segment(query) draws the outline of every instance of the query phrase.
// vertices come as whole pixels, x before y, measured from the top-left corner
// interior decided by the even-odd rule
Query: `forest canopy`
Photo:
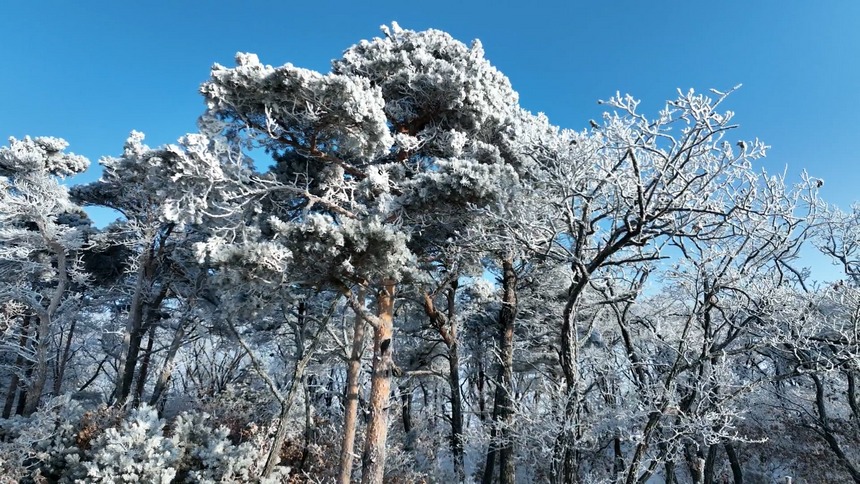
[[[656,113],[641,113],[638,99],[621,93],[601,101],[607,112],[581,132],[557,126],[544,115],[525,111],[509,79],[489,62],[479,41],[467,45],[438,30],[410,31],[393,24],[379,37],[350,46],[325,73],[285,64],[274,68],[250,53],[238,53],[233,67],[215,64],[199,91],[206,103],[196,131],[167,146],[147,147],[143,133],[131,132],[119,155],[100,158],[101,179],[71,188],[63,180],[90,165],[55,137],[11,138],[0,154],[0,482],[553,482],[773,482],[788,477],[803,482],[860,482],[860,331],[860,205],[845,213],[819,197],[821,179],[768,173],[760,164],[769,147],[757,139],[737,139],[734,113],[728,110],[733,90],[680,91]],[[817,250],[843,271],[836,281],[814,281],[800,253]],[[121,217],[100,228],[86,215],[88,207],[108,207]]]

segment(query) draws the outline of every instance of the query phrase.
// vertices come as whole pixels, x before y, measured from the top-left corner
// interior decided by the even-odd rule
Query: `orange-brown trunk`
[[[362,484],[382,484],[383,480],[386,454],[386,443],[388,424],[388,411],[390,394],[391,376],[394,368],[393,357],[393,316],[395,289],[395,284],[391,281],[385,281],[378,295],[378,308],[377,313],[380,325],[374,328],[374,345],[370,401],[370,419],[367,427],[364,451],[362,461]]]

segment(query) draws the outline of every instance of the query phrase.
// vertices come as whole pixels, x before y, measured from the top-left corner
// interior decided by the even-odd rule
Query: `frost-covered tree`
[[[228,152],[214,141],[199,135],[189,135],[180,139],[179,144],[153,149],[143,144],[144,134],[132,131],[119,158],[107,157],[100,159],[104,173],[98,181],[74,188],[73,195],[83,203],[113,208],[123,216],[108,233],[101,237],[104,244],[121,243],[126,247],[133,260],[128,261],[127,317],[119,355],[114,399],[122,405],[132,392],[136,373],[139,381],[135,399],[139,401],[150,353],[141,351],[144,337],[148,332],[150,348],[166,300],[178,297],[191,297],[201,275],[191,252],[195,234],[185,228],[190,224],[201,224],[207,215],[220,214],[219,205],[229,193],[223,185],[212,193],[218,181],[242,171],[242,157],[231,160]],[[185,333],[181,323],[176,334]]]
[[[201,90],[207,104],[199,131],[153,149],[134,131],[119,156],[103,158],[101,180],[67,191],[56,179],[85,169],[86,159],[65,153],[65,141],[29,137],[0,149],[0,382],[7,391],[0,426],[0,470],[6,479],[33,481],[269,482],[302,480],[352,482],[484,481],[490,482],[770,482],[790,475],[800,480],[859,481],[858,308],[860,209],[842,213],[818,200],[820,181],[803,175],[797,185],[758,168],[766,148],[760,141],[732,141],[733,113],[723,110],[728,93],[681,92],[652,119],[639,113],[637,100],[619,94],[604,103],[613,110],[584,132],[559,128],[543,115],[523,111],[508,80],[486,60],[479,41],[467,47],[441,31],[406,31],[393,24],[380,37],[354,44],[323,73],[297,67],[264,65],[254,54],[238,54],[234,68],[215,65]],[[810,241],[844,270],[842,281],[813,282],[798,253]],[[123,216],[104,230],[92,228],[76,203],[112,207]]]
[[[82,246],[88,223],[87,217],[79,207],[70,201],[68,191],[56,178],[83,172],[90,162],[85,158],[64,151],[68,145],[63,139],[49,137],[25,138],[21,141],[11,137],[9,146],[0,148],[0,256],[0,303],[17,316],[21,324],[4,334],[4,345],[8,345],[31,365],[31,370],[15,369],[27,384],[23,412],[28,415],[35,411],[42,396],[49,374],[49,353],[61,315],[73,312],[79,294],[71,290],[74,284],[81,285],[86,281],[76,255]],[[32,331],[25,323],[32,318],[35,323]],[[58,337],[71,339],[72,333]]]
[[[254,55],[239,54],[236,68],[215,67],[202,90],[210,106],[202,124],[228,138],[266,148],[277,161],[273,171],[260,179],[261,189],[272,194],[267,229],[281,239],[292,255],[292,270],[303,273],[310,282],[336,288],[348,295],[358,316],[373,327],[374,341],[370,418],[366,432],[362,478],[366,482],[382,482],[384,467],[391,374],[397,370],[393,360],[393,317],[397,285],[414,278],[415,263],[429,241],[448,237],[469,221],[469,212],[497,198],[499,181],[516,175],[495,142],[507,128],[518,98],[505,78],[485,60],[479,43],[469,48],[440,31],[412,32],[393,25],[384,37],[355,45],[336,61],[329,75],[287,65],[276,68],[261,64]],[[363,294],[375,297],[376,310],[367,309]],[[342,469],[341,481],[349,481],[349,462]],[[352,450],[345,446],[343,455],[350,455]]]
[[[732,112],[720,113],[717,109],[727,95],[718,92],[716,100],[691,91],[668,103],[657,119],[649,119],[637,112],[638,100],[618,95],[607,102],[617,112],[606,114],[603,125],[594,124],[591,133],[570,139],[576,146],[569,157],[547,166],[548,202],[557,208],[556,221],[549,225],[559,228],[553,256],[568,263],[575,277],[569,287],[560,326],[560,345],[561,367],[568,393],[567,427],[559,437],[559,480],[573,483],[576,472],[575,446],[582,385],[577,353],[582,344],[577,325],[581,296],[591,283],[612,267],[632,266],[660,259],[662,242],[667,238],[697,238],[720,226],[735,214],[746,210],[741,190],[751,175],[750,162],[763,155],[765,147],[760,143],[739,143],[740,151],[724,139],[732,126]]]

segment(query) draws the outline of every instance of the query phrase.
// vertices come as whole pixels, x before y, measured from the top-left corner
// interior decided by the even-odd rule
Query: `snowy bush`
[[[176,418],[174,425],[174,431],[171,439],[177,451],[178,480],[182,482],[201,483],[231,483],[252,482],[260,475],[269,447],[262,441],[262,436],[252,435],[250,441],[234,446],[229,439],[230,430],[224,426],[214,426],[211,417],[207,414],[192,414],[185,413]],[[276,470],[271,482],[280,482],[279,475],[288,473],[290,469],[281,467]]]
[[[26,418],[18,416],[0,421],[0,475],[9,482],[25,482],[43,479],[60,482],[69,482],[83,474],[80,464],[82,452],[78,445],[79,428],[77,424],[85,413],[80,404],[70,399],[67,394],[51,400],[39,411]]]
[[[84,464],[87,470],[86,482],[112,483],[125,482],[147,482],[161,484],[171,482],[176,474],[175,464],[178,456],[178,451],[172,440],[163,437],[164,422],[160,419],[154,408],[145,405],[131,411],[119,428],[110,428],[94,441],[90,456],[92,460]]]
[[[145,405],[138,409],[132,410],[118,428],[110,428],[92,442],[92,449],[86,455],[86,477],[76,482],[103,482],[108,483],[131,482],[166,483],[174,482],[207,483],[283,482],[290,468],[279,467],[269,479],[259,479],[269,449],[267,433],[250,431],[245,436],[248,441],[238,445],[231,443],[229,427],[214,424],[212,417],[205,413],[182,413],[172,424],[172,435],[165,436],[166,423],[153,408]]]

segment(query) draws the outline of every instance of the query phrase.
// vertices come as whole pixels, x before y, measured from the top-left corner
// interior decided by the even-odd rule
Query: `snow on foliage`
[[[215,65],[201,91],[207,106],[196,132],[160,148],[147,147],[142,133],[131,132],[120,156],[101,158],[101,179],[69,191],[56,180],[88,166],[58,138],[25,138],[0,149],[0,388],[5,391],[0,427],[0,473],[23,482],[271,482],[303,479],[376,482],[458,481],[545,482],[685,482],[805,480],[860,481],[858,378],[860,306],[860,207],[844,213],[819,201],[820,180],[805,176],[796,184],[755,167],[768,149],[761,141],[730,141],[735,114],[722,108],[730,93],[682,91],[652,118],[639,112],[639,100],[619,93],[602,103],[611,110],[585,130],[560,129],[545,116],[524,111],[508,79],[487,61],[479,41],[468,46],[437,30],[417,32],[390,25],[380,37],[351,46],[326,74],[288,64],[272,68],[250,53],[237,54],[235,67]],[[811,243],[843,270],[843,280],[813,283],[798,254]],[[113,207],[125,217],[101,232],[92,227],[76,203]],[[84,399],[106,404],[83,412]]]
[[[50,137],[39,137],[32,139],[28,136],[22,140],[18,140],[13,137],[9,139],[10,146],[0,148],[0,176],[21,175],[32,173],[42,173],[59,176],[66,176],[80,173],[86,170],[89,165],[89,160],[84,157],[63,151],[69,146],[66,141],[60,138]]]

